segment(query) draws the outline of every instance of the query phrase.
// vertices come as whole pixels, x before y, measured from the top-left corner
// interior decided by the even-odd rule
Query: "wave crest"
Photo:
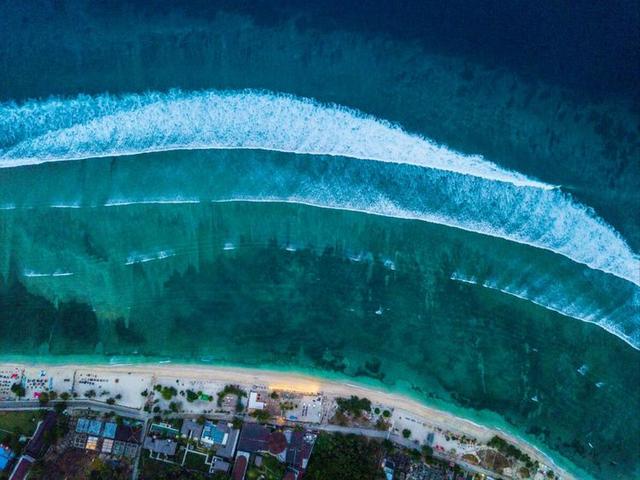
[[[51,99],[44,101],[33,101],[20,105],[11,102],[0,107],[0,167],[10,167],[47,162],[181,149],[260,149],[293,153],[331,155],[386,162],[411,164],[525,186],[548,188],[554,187],[500,167],[478,155],[465,155],[448,149],[420,136],[407,133],[398,126],[351,109],[335,105],[324,105],[309,99],[257,91],[228,92],[210,91],[191,93],[176,90],[166,93],[131,94],[124,96],[80,96],[74,99]]]

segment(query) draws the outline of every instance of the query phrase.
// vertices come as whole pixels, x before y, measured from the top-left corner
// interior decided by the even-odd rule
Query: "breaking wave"
[[[256,91],[187,93],[174,91],[165,94],[82,96],[70,100],[56,99],[22,104],[8,103],[0,106],[0,166],[9,167],[38,163],[183,149],[201,152],[200,165],[182,164],[182,173],[196,170],[205,178],[214,174],[221,157],[207,156],[207,152],[219,152],[227,158],[226,169],[248,168],[229,152],[254,151],[252,166],[230,190],[221,179],[201,189],[210,193],[209,200],[233,199],[293,201],[322,207],[346,209],[437,223],[500,238],[555,252],[572,260],[640,285],[640,260],[622,237],[588,208],[577,203],[559,189],[529,179],[520,174],[502,169],[478,156],[463,155],[406,132],[399,127],[344,107],[323,105],[307,99]],[[190,192],[193,173],[181,185],[182,191],[152,192],[133,201],[197,201],[204,196]],[[172,159],[162,177],[151,182],[166,186],[176,182],[178,158]],[[279,152],[292,153],[305,164],[292,167],[274,160]],[[107,205],[129,201],[125,198],[111,198]],[[145,162],[148,157],[130,157],[137,162]],[[15,203],[15,198],[7,198],[7,205]]]
[[[293,153],[331,155],[387,162],[412,164],[526,186],[549,188],[553,186],[532,180],[523,175],[503,169],[477,155],[465,155],[448,149],[422,137],[405,132],[398,126],[341,106],[320,104],[312,100],[286,95],[255,91],[227,92],[212,91],[189,93],[175,90],[168,93],[133,94],[124,96],[81,96],[74,99],[52,99],[21,104],[7,103],[0,106],[0,167],[10,167],[54,161],[79,159],[181,149],[260,149]]]
[[[640,325],[637,314],[640,304],[640,295],[636,295],[629,300],[629,304],[622,304],[618,306],[620,313],[616,312],[612,316],[615,320],[606,312],[596,308],[591,303],[586,309],[582,303],[575,300],[570,302],[561,294],[566,292],[559,293],[558,299],[550,298],[554,292],[551,283],[545,278],[544,294],[536,292],[537,289],[522,285],[513,285],[501,286],[498,281],[490,279],[482,280],[474,276],[469,276],[456,272],[450,276],[452,280],[494,290],[532,303],[545,309],[550,310],[565,316],[586,322],[595,324],[624,341],[633,348],[640,350]],[[620,318],[625,319],[621,323]]]

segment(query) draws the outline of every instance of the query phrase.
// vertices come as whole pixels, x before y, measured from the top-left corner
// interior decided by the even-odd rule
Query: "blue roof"
[[[12,450],[6,447],[2,446],[0,446],[0,471],[5,469],[10,460],[14,457]]]
[[[89,426],[87,432],[88,433],[95,436],[99,436],[102,429],[102,422],[97,420],[94,420],[90,421]]]
[[[77,423],[76,428],[76,432],[81,433],[86,433],[88,430],[90,421],[89,420],[84,418],[80,418]]]
[[[115,423],[111,422],[107,423],[105,423],[104,428],[103,436],[106,438],[113,438],[115,437],[116,429],[117,427]]]

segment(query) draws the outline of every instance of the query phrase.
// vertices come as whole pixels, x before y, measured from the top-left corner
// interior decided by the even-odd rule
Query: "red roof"
[[[284,475],[283,480],[295,480],[295,474],[291,471],[289,471]]]
[[[268,446],[269,452],[273,454],[273,455],[277,455],[283,452],[286,448],[288,443],[286,438],[284,434],[280,431],[276,431],[271,433],[268,440]]]
[[[30,469],[33,462],[29,459],[23,456],[20,459],[9,478],[9,480],[24,480]]]
[[[247,457],[239,455],[236,459],[233,470],[232,475],[234,480],[243,480],[246,471],[247,465]]]

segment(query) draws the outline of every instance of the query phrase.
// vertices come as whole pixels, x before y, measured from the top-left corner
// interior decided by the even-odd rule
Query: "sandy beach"
[[[101,365],[83,365],[79,364],[57,365],[7,363],[0,366],[4,370],[44,371],[55,372],[52,376],[75,377],[83,378],[92,376],[104,379],[115,379],[119,392],[124,396],[124,404],[138,408],[142,406],[140,392],[158,383],[191,382],[205,382],[211,387],[233,384],[251,387],[259,386],[270,389],[312,394],[321,393],[327,398],[344,397],[355,395],[370,399],[373,405],[385,406],[392,409],[395,417],[477,439],[481,443],[485,443],[495,435],[499,435],[542,464],[550,467],[563,478],[570,479],[576,478],[554,463],[552,459],[536,448],[520,439],[500,430],[480,425],[464,418],[422,404],[417,401],[405,396],[351,383],[334,381],[302,374],[236,367],[202,366],[183,364],[173,364]]]

